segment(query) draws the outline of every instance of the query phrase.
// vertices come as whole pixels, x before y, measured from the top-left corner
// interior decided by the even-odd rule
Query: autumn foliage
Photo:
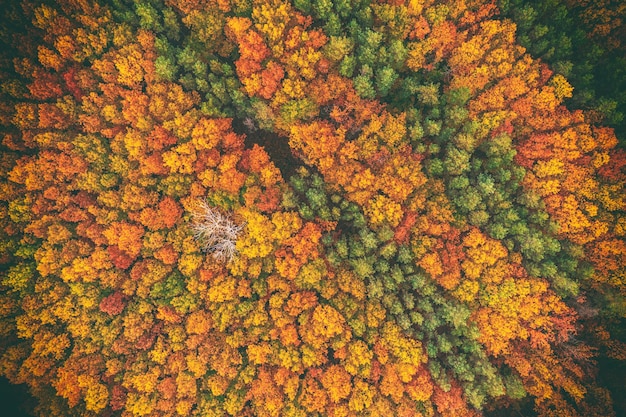
[[[567,78],[527,52],[517,41],[515,22],[503,18],[495,1],[471,1],[223,0],[81,2],[70,0],[42,4],[28,0],[9,8],[1,30],[0,93],[0,375],[27,386],[39,402],[34,412],[41,416],[451,416],[478,416],[524,408],[540,416],[616,416],[611,390],[597,378],[596,359],[626,360],[621,324],[626,318],[626,157],[612,129],[599,124],[595,113],[564,106],[574,91]],[[616,28],[592,9],[583,15],[595,40],[606,32],[614,48]],[[260,146],[253,139],[263,131],[274,139]],[[276,156],[281,145],[292,154]]]

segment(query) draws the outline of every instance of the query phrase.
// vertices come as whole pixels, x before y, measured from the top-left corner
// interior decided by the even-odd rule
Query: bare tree
[[[237,225],[229,216],[224,214],[216,208],[209,205],[206,200],[199,200],[192,214],[192,221],[191,228],[194,234],[195,239],[200,245],[202,251],[209,253],[217,260],[221,262],[228,262],[236,255],[236,240],[246,224]]]

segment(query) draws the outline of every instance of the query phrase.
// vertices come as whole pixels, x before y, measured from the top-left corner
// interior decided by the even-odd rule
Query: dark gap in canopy
[[[280,171],[284,179],[287,180],[296,173],[297,168],[303,165],[302,161],[295,156],[289,146],[287,137],[281,136],[274,132],[258,128],[251,119],[234,119],[232,123],[233,130],[238,134],[245,134],[245,144],[246,148],[252,148],[255,144],[263,147],[268,154],[271,160]]]

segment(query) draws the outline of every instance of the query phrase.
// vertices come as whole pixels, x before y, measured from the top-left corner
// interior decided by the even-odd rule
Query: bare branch
[[[195,239],[200,245],[202,251],[209,253],[217,260],[221,262],[228,262],[236,255],[236,242],[239,235],[245,226],[245,224],[238,225],[227,215],[223,214],[216,208],[209,205],[207,201],[203,200],[199,200],[197,205],[192,213],[193,217],[191,227]]]

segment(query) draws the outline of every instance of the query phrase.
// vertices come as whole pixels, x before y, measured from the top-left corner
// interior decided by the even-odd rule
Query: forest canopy
[[[0,373],[13,384],[26,384],[35,401],[33,416],[79,416],[355,416],[476,417],[480,416],[609,417],[626,413],[622,390],[626,381],[626,200],[626,144],[625,6],[612,1],[560,0],[293,0],[24,0],[3,6],[0,35]]]

